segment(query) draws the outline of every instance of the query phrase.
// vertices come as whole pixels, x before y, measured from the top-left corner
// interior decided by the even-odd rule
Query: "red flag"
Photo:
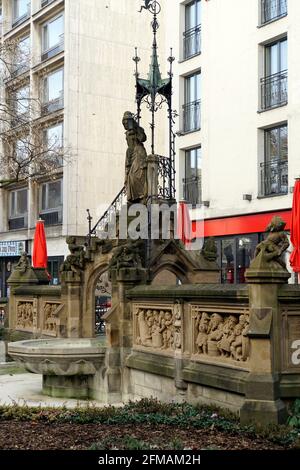
[[[291,242],[293,245],[294,249],[290,257],[290,263],[292,267],[294,272],[300,273],[300,179],[297,179],[295,185],[294,189],[293,202],[292,212],[291,231]]]
[[[189,210],[187,203],[184,201],[180,201],[179,203],[177,221],[177,234],[179,238],[184,244],[187,248],[189,247],[192,240],[192,224],[190,219]]]
[[[44,221],[40,220],[36,222],[36,228],[35,232],[33,250],[33,255],[32,260],[34,268],[43,268],[47,269],[48,262],[47,249],[46,239],[44,225]]]

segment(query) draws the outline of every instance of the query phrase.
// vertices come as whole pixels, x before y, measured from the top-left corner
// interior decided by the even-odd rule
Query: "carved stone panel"
[[[157,352],[164,352],[173,354],[175,350],[180,350],[182,346],[182,328],[181,324],[182,318],[181,306],[179,304],[171,305],[139,305],[135,304],[133,308],[134,334],[134,347],[151,349]]]
[[[16,309],[16,330],[23,330],[31,332],[37,329],[37,300],[35,299],[30,301],[22,300],[17,302]]]
[[[249,324],[249,315],[248,311],[237,311],[234,307],[232,311],[225,309],[216,309],[217,311],[196,305],[191,305],[192,325],[192,352],[195,358],[216,358],[224,362],[232,362],[245,363],[249,357],[249,340],[248,336]]]
[[[59,313],[61,309],[62,305],[60,303],[50,302],[45,302],[43,308],[43,332],[46,334],[53,336],[57,336],[57,332],[59,320]]]

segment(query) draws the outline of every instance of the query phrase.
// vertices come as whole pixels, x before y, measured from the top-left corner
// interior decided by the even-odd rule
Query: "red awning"
[[[286,230],[290,230],[291,226],[291,218],[292,212],[290,209],[280,211],[254,214],[204,220],[204,237],[212,237],[236,235],[255,233],[264,233],[271,219],[276,215],[281,217],[286,223]],[[203,221],[193,221],[193,232],[197,233],[201,238],[203,235]]]
[[[294,191],[292,212],[291,231],[291,242],[293,245],[294,249],[290,257],[290,262],[291,266],[296,273],[300,273],[300,180],[297,180],[295,184]]]

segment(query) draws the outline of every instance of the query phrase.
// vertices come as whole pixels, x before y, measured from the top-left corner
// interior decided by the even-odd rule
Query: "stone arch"
[[[158,266],[155,269],[151,270],[151,283],[155,283],[155,279],[160,275],[163,273],[170,273],[176,277],[182,284],[186,284],[188,281],[184,267],[182,267],[176,264],[168,262],[164,262],[166,263],[162,263]]]
[[[84,286],[82,308],[83,308],[82,321],[82,329],[84,337],[93,337],[95,334],[94,330],[95,322],[95,293],[96,285],[98,281],[100,276],[108,270],[109,263],[112,255],[107,255],[99,254],[91,265],[85,270],[85,279],[83,285]]]

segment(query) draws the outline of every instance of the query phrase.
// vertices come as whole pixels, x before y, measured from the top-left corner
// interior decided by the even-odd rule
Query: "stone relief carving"
[[[174,345],[175,349],[181,349],[182,345],[181,333],[182,331],[182,306],[180,303],[176,303],[174,309]]]
[[[17,329],[21,329],[32,330],[37,327],[36,326],[36,320],[37,322],[36,314],[36,310],[34,307],[34,302],[19,301],[17,304],[16,327]]]
[[[19,260],[14,269],[17,271],[19,271],[20,274],[24,274],[30,267],[30,262],[28,256],[26,252],[23,252]]]
[[[84,270],[85,264],[85,251],[84,247],[76,243],[76,237],[67,237],[67,242],[70,253],[64,262],[60,267],[60,273],[67,272],[73,272],[76,274],[80,274]]]
[[[227,313],[223,314],[215,313],[211,313],[200,311],[196,306],[193,313],[194,343],[194,352],[195,354],[226,358],[237,361],[246,361],[249,356],[249,340],[248,336],[249,324],[249,315],[245,314],[235,315]]]
[[[138,308],[136,312],[136,337],[135,341],[137,345],[162,350],[172,350],[181,348],[181,311],[177,308],[174,313],[172,308],[158,308],[156,309]]]
[[[61,304],[56,303],[52,303],[46,302],[44,305],[44,331],[56,335],[57,333],[58,314]]]
[[[289,242],[287,236],[284,231],[286,224],[280,216],[274,216],[266,230],[268,234],[267,238],[256,246],[255,257],[250,266],[253,269],[257,268],[266,269],[286,269],[286,264],[282,257],[282,256],[289,246]]]

